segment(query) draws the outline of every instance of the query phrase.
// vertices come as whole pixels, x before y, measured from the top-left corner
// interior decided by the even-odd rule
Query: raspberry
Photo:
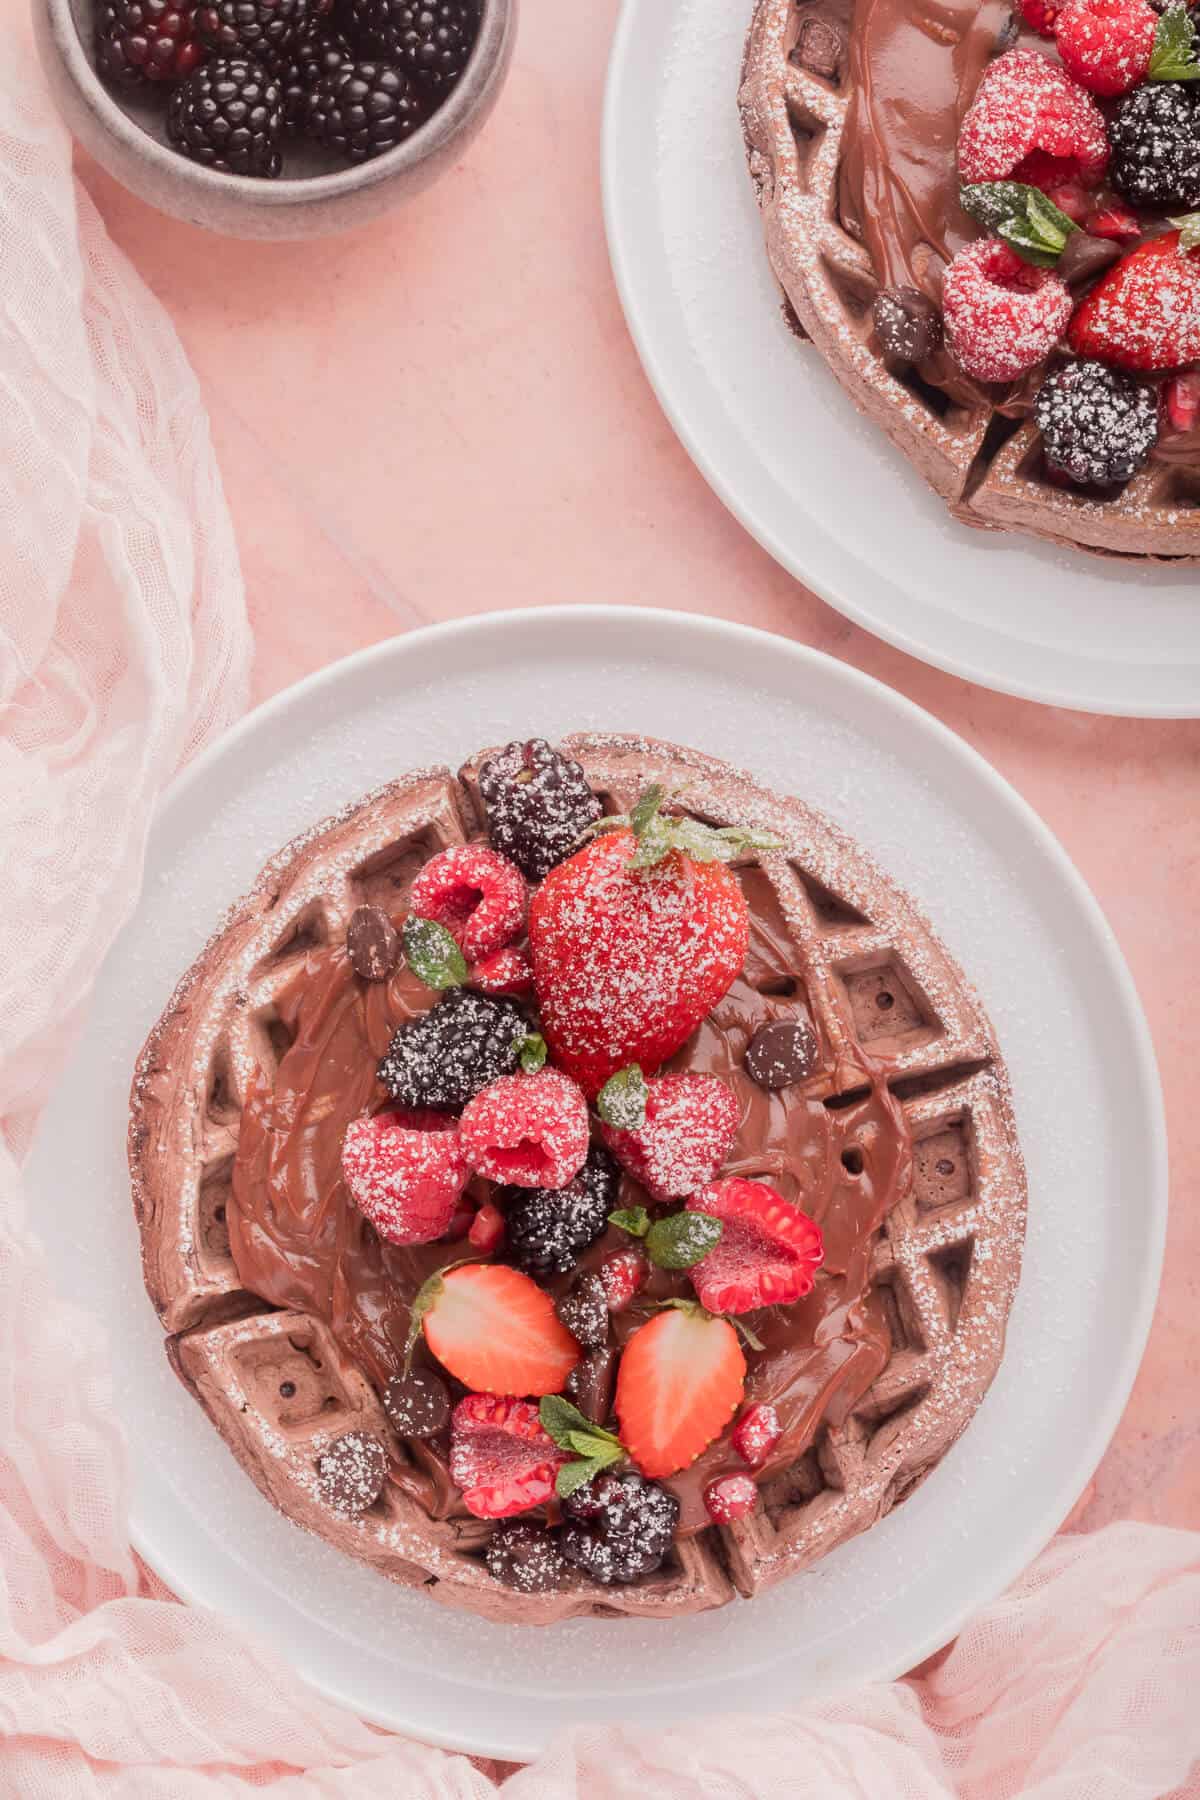
[[[1189,208],[1200,205],[1200,112],[1190,83],[1149,83],[1121,100],[1110,121],[1109,130],[1113,156],[1110,179],[1119,192],[1135,206],[1158,209]]]
[[[626,1170],[645,1187],[655,1202],[687,1196],[716,1177],[738,1130],[740,1108],[732,1089],[714,1075],[676,1074],[658,1078],[649,1084],[643,1125],[635,1131],[601,1127],[604,1140]]]
[[[560,1071],[546,1067],[536,1073],[503,1076],[469,1101],[461,1118],[462,1145],[473,1170],[491,1180],[528,1188],[564,1188],[584,1166],[588,1148],[589,1120],[586,1101],[577,1086]]]
[[[477,1518],[502,1518],[546,1504],[553,1496],[556,1470],[566,1458],[541,1426],[537,1406],[519,1398],[476,1393],[467,1395],[455,1408],[451,1423],[450,1474],[462,1492],[465,1506]]]
[[[480,767],[479,791],[486,810],[490,839],[495,848],[516,863],[530,881],[539,882],[577,847],[583,832],[601,816],[601,804],[588,786],[581,766],[553,750],[543,739],[514,742]]]
[[[987,383],[1013,380],[1046,358],[1056,344],[1071,318],[1072,300],[1066,285],[1050,271],[1026,264],[998,239],[981,239],[967,244],[957,253],[945,275],[943,287],[943,313],[947,343],[957,363],[971,377]]]
[[[427,118],[427,105],[410,79],[402,72],[377,62],[352,62],[322,76],[309,97],[303,128],[307,135],[341,153],[354,163],[368,160],[389,151],[408,139]]]
[[[195,33],[209,49],[221,56],[250,56],[269,64],[270,58],[287,47],[304,32],[319,9],[312,0],[206,0],[195,11]]]
[[[480,1090],[519,1067],[519,1045],[530,1029],[523,1014],[513,1001],[478,994],[466,988],[451,989],[426,1015],[399,1027],[379,1068],[379,1079],[401,1107],[461,1108]]]
[[[640,1251],[630,1247],[611,1256],[602,1264],[599,1273],[605,1289],[609,1312],[614,1313],[624,1310],[646,1283],[650,1272],[649,1263]]]
[[[557,1189],[535,1188],[507,1188],[499,1195],[505,1209],[510,1259],[521,1269],[533,1275],[562,1274],[573,1268],[581,1254],[606,1231],[608,1216],[616,1204],[619,1178],[615,1164],[605,1151],[593,1147],[582,1170],[566,1186]]]
[[[167,117],[167,137],[174,148],[187,158],[217,171],[272,179],[280,174],[283,161],[279,145],[282,128],[281,91],[277,81],[259,64],[242,56],[205,62],[171,92]]]
[[[483,1255],[492,1255],[501,1248],[505,1240],[506,1228],[504,1216],[494,1202],[488,1201],[480,1207],[471,1224],[467,1235],[472,1246]]]
[[[656,1570],[670,1550],[679,1516],[679,1501],[664,1487],[630,1470],[617,1475],[603,1474],[580,1488],[564,1503],[569,1519],[562,1532],[560,1546],[566,1560],[603,1585],[626,1584]]]
[[[1109,152],[1103,117],[1092,97],[1057,66],[1033,50],[1012,49],[997,59],[987,70],[964,117],[958,139],[958,170],[963,183],[992,182],[1012,177],[1024,179],[1020,165],[1036,150],[1060,164],[1059,179],[1077,179],[1087,186],[1096,185],[1107,163]]]
[[[1053,371],[1043,384],[1036,400],[1035,416],[1048,466],[1082,486],[1110,487],[1125,482],[1145,464],[1158,436],[1158,411],[1154,389],[1095,362],[1075,360]]]
[[[413,914],[436,922],[449,929],[469,963],[475,963],[508,946],[524,929],[528,898],[525,880],[516,866],[494,851],[479,845],[467,845],[443,851],[425,864],[412,884],[408,903]]]
[[[533,976],[531,964],[525,952],[513,946],[507,946],[482,959],[471,968],[469,978],[472,986],[484,993],[518,995],[530,992],[533,986]]]
[[[1124,94],[1147,78],[1159,17],[1147,0],[1068,0],[1059,15],[1056,30],[1058,53],[1067,72],[1092,92],[1106,97]]]
[[[1091,213],[1086,222],[1086,228],[1089,235],[1120,243],[1138,241],[1142,232],[1141,222],[1135,213],[1115,201],[1101,206]]]
[[[532,1594],[552,1591],[560,1586],[566,1569],[565,1561],[558,1547],[556,1534],[543,1525],[523,1519],[515,1519],[498,1524],[489,1540],[484,1559],[489,1572],[495,1580],[521,1593]]]
[[[1061,9],[1057,0],[1020,0],[1020,10],[1021,18],[1028,27],[1040,35],[1048,38],[1053,37],[1057,18]]]
[[[773,1453],[782,1435],[782,1428],[776,1408],[770,1404],[761,1403],[750,1406],[740,1417],[733,1428],[731,1442],[735,1453],[751,1468],[760,1468]]]
[[[397,1245],[432,1242],[446,1234],[469,1176],[454,1122],[438,1114],[412,1115],[393,1112],[353,1120],[345,1133],[342,1150],[342,1173],[352,1199],[382,1237]]]
[[[758,1497],[757,1487],[749,1475],[731,1474],[713,1481],[706,1486],[703,1497],[707,1511],[714,1522],[724,1525],[746,1516],[756,1508]]]
[[[111,81],[127,83],[178,81],[187,77],[202,61],[206,52],[194,35],[194,14],[190,4],[176,0],[106,0],[99,10],[97,33],[97,63],[101,74]]]
[[[713,1313],[741,1313],[766,1305],[788,1305],[810,1293],[824,1254],[822,1232],[814,1221],[765,1183],[732,1177],[710,1185],[689,1199],[688,1210],[702,1211],[722,1220],[724,1229],[715,1246],[690,1271],[690,1279],[703,1306]]]
[[[1163,419],[1171,431],[1178,433],[1192,432],[1200,418],[1200,373],[1189,372],[1174,376],[1164,384],[1161,399]]]

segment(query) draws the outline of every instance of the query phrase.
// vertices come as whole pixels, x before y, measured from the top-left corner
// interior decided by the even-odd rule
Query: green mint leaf
[[[665,795],[663,784],[655,783],[647,787],[629,813],[629,824],[636,837],[642,837],[660,812]]]
[[[651,1223],[649,1214],[645,1207],[639,1206],[629,1209],[620,1209],[608,1215],[608,1223],[636,1238],[644,1238],[649,1230]]]
[[[758,827],[736,825],[714,827],[687,815],[666,815],[661,811],[666,795],[661,784],[651,784],[640,797],[630,814],[607,816],[588,829],[591,833],[620,828],[632,830],[637,841],[628,866],[633,869],[652,868],[675,851],[699,863],[729,862],[752,851],[784,848],[784,839]]]
[[[644,1125],[648,1086],[639,1064],[632,1064],[614,1074],[604,1085],[597,1100],[597,1109],[602,1120],[616,1130],[638,1130]]]
[[[1072,233],[1079,227],[1037,187],[1017,182],[969,183],[960,189],[960,203],[965,211],[997,236],[1026,261],[1037,266],[1050,267],[1056,263]]]
[[[652,1225],[646,1239],[647,1251],[655,1265],[667,1270],[684,1270],[692,1267],[703,1259],[720,1239],[723,1229],[723,1221],[702,1212],[684,1210]]]
[[[535,1073],[542,1069],[546,1062],[548,1053],[546,1041],[540,1034],[532,1033],[522,1038],[517,1046],[521,1069],[528,1073]]]
[[[559,1447],[565,1449],[571,1448],[570,1439],[573,1432],[590,1433],[593,1428],[591,1423],[579,1409],[562,1395],[546,1395],[539,1402],[539,1417],[543,1428]]]
[[[597,1459],[581,1459],[562,1464],[557,1472],[555,1484],[557,1495],[563,1499],[567,1499],[596,1475],[606,1465]]]
[[[450,932],[443,925],[411,914],[404,923],[402,934],[403,947],[408,964],[421,982],[429,988],[440,991],[463,985],[467,981],[468,969],[462,953]]]
[[[569,1447],[584,1459],[598,1461],[607,1466],[621,1459],[626,1453],[618,1438],[598,1427],[586,1432],[571,1432]]]
[[[1180,231],[1179,254],[1185,254],[1200,246],[1200,211],[1170,218],[1167,222]]]
[[[1200,66],[1196,54],[1196,32],[1186,5],[1178,4],[1169,7],[1159,18],[1149,65],[1148,76],[1151,81],[1167,81],[1194,80],[1200,78]]]

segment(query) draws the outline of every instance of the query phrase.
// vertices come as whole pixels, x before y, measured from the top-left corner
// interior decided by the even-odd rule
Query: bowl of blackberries
[[[515,35],[517,0],[34,0],[39,49],[52,90],[78,140],[115,178],[164,211],[234,236],[295,239],[338,230],[369,220],[428,184],[460,155],[489,112],[503,82]]]

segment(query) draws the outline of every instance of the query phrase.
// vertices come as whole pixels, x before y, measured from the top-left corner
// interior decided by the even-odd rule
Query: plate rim
[[[1142,718],[1189,719],[1200,716],[1200,693],[1194,701],[1123,700],[1062,690],[1051,680],[1000,676],[970,658],[914,638],[905,628],[904,622],[872,610],[856,592],[853,578],[839,586],[806,564],[803,553],[786,544],[752,503],[741,497],[708,448],[703,431],[690,420],[684,397],[668,373],[667,362],[646,322],[652,310],[641,303],[634,228],[624,219],[620,167],[625,142],[620,120],[626,83],[632,73],[640,17],[656,0],[622,0],[608,62],[603,102],[600,157],[603,217],[610,264],[624,319],[644,373],[659,405],[690,460],[730,514],[782,569],[853,623],[925,665],[1014,698],[1094,716]],[[865,574],[860,586],[865,594],[872,584]],[[732,0],[749,11],[751,0]]]
[[[307,706],[319,695],[372,666],[399,662],[433,643],[445,645],[462,636],[498,634],[533,623],[551,633],[584,625],[686,631],[700,638],[783,656],[824,670],[900,722],[932,734],[943,751],[984,782],[999,806],[1037,843],[1086,920],[1122,1007],[1137,1083],[1139,1106],[1149,1137],[1145,1203],[1147,1255],[1139,1290],[1128,1295],[1127,1346],[1120,1377],[1094,1414],[1078,1459],[1080,1488],[1095,1470],[1120,1420],[1142,1360],[1158,1294],[1165,1247],[1168,1203],[1168,1145],[1164,1104],[1153,1042],[1131,973],[1099,902],[1055,835],[1015,787],[970,744],[929,711],[872,676],[817,649],[757,628],[713,617],[638,606],[558,605],[472,615],[395,635],[316,670],[257,705],[194,758],[161,795],[150,829],[153,836],[171,811],[211,777],[209,772],[284,713]],[[551,1733],[505,1740],[400,1723],[369,1708],[328,1678],[310,1673],[301,1647],[284,1653],[304,1681],[359,1718],[445,1749],[524,1763],[539,1754]],[[993,1598],[1007,1588],[1060,1527],[1065,1513],[1057,1490],[1038,1510],[1038,1524],[992,1566],[987,1586]],[[163,1557],[159,1536],[139,1518],[137,1489],[130,1496],[129,1527],[133,1548],[182,1600],[199,1607],[215,1603],[171,1570],[170,1548]],[[871,1678],[894,1680],[953,1638],[982,1601],[952,1609],[936,1634],[924,1634],[899,1667],[889,1662]],[[229,1614],[244,1630],[255,1625],[235,1612]]]

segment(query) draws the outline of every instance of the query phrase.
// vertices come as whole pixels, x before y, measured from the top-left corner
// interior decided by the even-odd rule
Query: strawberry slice
[[[722,1237],[708,1254],[688,1272],[702,1304],[712,1312],[743,1313],[761,1306],[792,1303],[809,1293],[825,1254],[819,1225],[766,1184],[734,1177],[707,1186],[688,1200],[687,1207],[723,1220]]]
[[[552,1298],[525,1274],[504,1265],[469,1263],[433,1276],[420,1291],[413,1306],[413,1330],[423,1327],[427,1345],[444,1367],[467,1387],[492,1394],[543,1395],[559,1392],[581,1354],[578,1343],[557,1317]]]
[[[567,1458],[541,1426],[537,1406],[516,1397],[474,1392],[458,1402],[451,1419],[450,1473],[469,1512],[479,1518],[500,1519],[544,1505],[553,1497],[556,1471]]]
[[[615,1403],[621,1438],[638,1468],[648,1477],[665,1478],[689,1466],[723,1429],[742,1400],[747,1365],[736,1332],[727,1320],[711,1317],[693,1303],[681,1302],[660,1314],[630,1337],[620,1363]]]
[[[1112,267],[1087,294],[1075,312],[1067,334],[1072,350],[1131,371],[1157,371],[1177,368],[1200,357],[1200,254],[1180,251],[1180,231],[1172,231],[1141,244]]]
[[[621,1130],[602,1124],[601,1136],[622,1165],[659,1203],[688,1195],[714,1178],[729,1151],[737,1131],[740,1111],[734,1091],[717,1076],[685,1073],[663,1076],[648,1085],[644,1124],[636,1130]]]

